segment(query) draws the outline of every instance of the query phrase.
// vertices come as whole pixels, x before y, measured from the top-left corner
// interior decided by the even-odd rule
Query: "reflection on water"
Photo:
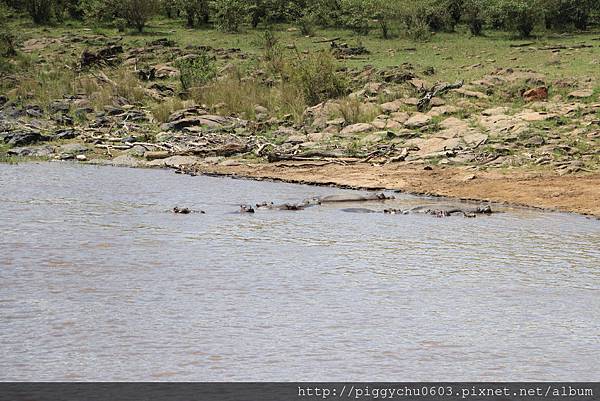
[[[0,166],[0,318],[0,380],[559,380],[600,380],[597,364],[600,359],[600,222],[579,216],[519,210],[474,219],[344,213],[339,205],[315,207],[301,212],[262,211],[253,215],[231,214],[241,202],[293,201],[345,191],[336,189],[274,183],[175,175],[170,172],[45,163]],[[440,201],[404,196],[385,205],[396,208]],[[205,210],[207,214],[177,215],[165,212],[176,205]]]

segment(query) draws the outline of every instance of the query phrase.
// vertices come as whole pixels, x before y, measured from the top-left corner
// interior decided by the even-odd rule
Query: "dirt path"
[[[264,178],[303,183],[326,184],[374,189],[385,188],[419,194],[446,196],[455,198],[498,202],[593,215],[600,218],[600,173],[591,174],[562,176],[550,173],[532,172],[484,172],[453,168],[445,168],[435,167],[431,170],[424,170],[422,166],[414,167],[388,165],[384,166],[375,166],[368,164],[344,165],[321,162],[284,162],[286,163],[252,164],[221,166],[200,165],[197,172],[219,174],[231,174],[251,178]]]

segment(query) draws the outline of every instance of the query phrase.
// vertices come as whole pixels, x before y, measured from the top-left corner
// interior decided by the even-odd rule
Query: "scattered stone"
[[[432,121],[432,117],[426,114],[420,113],[416,113],[410,117],[405,123],[406,128],[418,128],[423,127],[427,125]]]
[[[80,154],[76,156],[76,160],[81,161],[87,161],[87,159],[86,155],[82,154]]]
[[[570,98],[575,98],[582,99],[589,98],[593,96],[593,90],[589,89],[583,89],[585,90],[580,90],[574,91],[568,94],[569,99]]]
[[[374,127],[370,124],[364,123],[357,123],[359,124],[354,124],[346,127],[338,134],[341,136],[346,137],[350,137],[355,135],[356,134],[372,131]]]
[[[537,101],[542,101],[547,99],[548,97],[548,89],[549,88],[541,86],[543,87],[539,87],[525,91],[522,96],[524,100],[528,102]]]
[[[14,146],[23,146],[28,145],[39,142],[47,141],[51,139],[37,131],[21,130],[15,130],[17,131],[4,132],[0,132],[0,137],[3,141],[9,145]]]
[[[32,147],[18,147],[10,149],[7,152],[8,155],[22,157],[49,157],[54,154],[54,147],[47,145],[42,146]]]

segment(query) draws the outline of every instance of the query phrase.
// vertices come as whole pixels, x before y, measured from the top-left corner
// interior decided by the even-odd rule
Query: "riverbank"
[[[429,170],[418,167],[391,165],[375,166],[365,163],[348,166],[323,162],[284,162],[286,163],[219,165],[197,164],[192,169],[198,173],[231,175],[255,179],[272,179],[288,182],[318,184],[370,189],[387,189],[416,194],[440,196],[469,200],[503,203],[590,215],[600,218],[600,174],[593,174],[561,176],[547,172],[537,172],[495,171],[487,172],[458,168],[433,168]]]

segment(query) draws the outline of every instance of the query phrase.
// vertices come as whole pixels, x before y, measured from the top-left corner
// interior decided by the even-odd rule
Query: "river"
[[[475,218],[345,213],[340,205],[324,205],[300,211],[260,211],[252,215],[234,213],[241,203],[299,201],[306,198],[354,191],[325,187],[180,175],[170,171],[87,166],[65,163],[30,163],[0,166],[0,380],[132,381],[161,380],[191,381],[352,380],[600,380],[600,221],[576,215],[507,207],[503,213]],[[385,207],[440,203],[444,200],[402,195]],[[176,215],[167,211],[177,205],[204,210],[206,214]]]

